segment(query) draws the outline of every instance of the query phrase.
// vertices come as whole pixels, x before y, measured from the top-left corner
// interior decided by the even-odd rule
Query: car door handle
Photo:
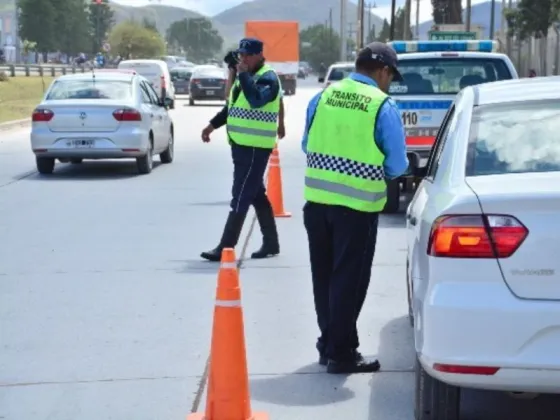
[[[152,113],[150,114],[151,118],[154,118],[154,114]]]
[[[415,226],[417,223],[417,219],[416,217],[411,215],[412,214],[407,214],[406,217],[409,222],[412,226]]]

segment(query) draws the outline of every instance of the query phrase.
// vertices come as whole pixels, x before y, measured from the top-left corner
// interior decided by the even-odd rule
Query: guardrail
[[[0,65],[0,73],[2,72],[6,73],[9,77],[22,77],[45,76],[49,76],[54,77],[58,75],[77,73],[83,73],[87,71],[91,71],[91,66],[81,66],[58,64],[46,64],[41,65],[35,64],[26,65],[10,64],[6,64],[4,65]]]

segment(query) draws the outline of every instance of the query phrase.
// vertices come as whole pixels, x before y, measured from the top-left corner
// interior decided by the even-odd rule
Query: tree
[[[441,24],[462,24],[462,9],[461,0],[431,0],[433,9],[432,15],[433,15],[434,22],[436,25]]]
[[[412,32],[410,27],[404,29],[405,23],[405,12],[403,8],[398,8],[395,14],[395,28],[394,35],[396,40],[403,39],[412,39]],[[405,31],[407,32],[405,35]]]
[[[89,29],[92,39],[92,45],[89,47],[92,48],[92,52],[97,52],[101,51],[104,42],[107,38],[109,32],[114,24],[114,12],[107,0],[104,0],[99,3],[94,0],[85,0],[89,2],[88,7],[89,11],[88,16]]]
[[[515,9],[510,9],[505,11],[505,15],[511,35],[516,34],[522,39],[531,36],[538,38],[546,38],[548,35],[548,31],[552,24],[559,20],[560,0],[520,0]]]
[[[319,69],[321,62],[327,66],[340,60],[340,50],[341,40],[339,35],[329,27],[321,24],[317,24],[309,27],[300,32],[300,50],[301,60],[309,62],[314,69]]]
[[[157,57],[163,55],[165,51],[165,45],[161,36],[151,30],[146,28],[140,24],[130,21],[126,21],[115,26],[111,31],[108,39],[113,51],[120,56],[130,58],[148,58]]]
[[[173,48],[180,48],[185,51],[189,60],[194,61],[203,61],[214,58],[222,50],[223,40],[217,30],[213,28],[211,21],[205,18],[188,18],[173,23],[168,29],[166,38],[169,45]]]
[[[56,11],[55,24],[56,28],[55,41],[55,50],[62,51],[70,55],[75,55],[81,52],[89,50],[90,46],[90,32],[87,24],[88,20],[88,11],[86,5],[83,0],[50,0],[50,3],[54,6]]]
[[[144,28],[148,29],[154,32],[159,33],[159,31],[155,22],[155,21],[149,19],[145,17],[143,19],[142,26],[144,26]]]
[[[19,34],[20,38],[36,43],[36,51],[44,54],[45,56],[47,52],[56,50],[56,42],[57,32],[56,21],[57,11],[52,3],[44,0],[18,0],[17,5],[19,12],[18,22],[19,24]]]
[[[368,44],[377,40],[376,33],[376,27],[373,25],[370,30],[366,37],[366,44]]]
[[[382,27],[378,35],[377,40],[381,42],[385,42],[390,39],[390,25],[386,18],[384,19]]]

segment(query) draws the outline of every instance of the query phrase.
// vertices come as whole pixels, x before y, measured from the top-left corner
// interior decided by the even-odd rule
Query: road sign
[[[444,41],[459,40],[477,40],[477,32],[457,31],[429,31],[429,40],[440,40]]]
[[[103,46],[103,50],[106,52],[110,52],[111,48],[110,44],[108,43],[104,43]]]

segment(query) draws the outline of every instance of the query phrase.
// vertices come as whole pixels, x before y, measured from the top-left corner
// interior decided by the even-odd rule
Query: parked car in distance
[[[37,171],[42,174],[51,174],[55,167],[55,159],[64,162],[80,163],[85,159],[105,159],[128,158],[136,159],[138,170],[142,174],[151,173],[153,166],[153,154],[159,154],[162,163],[172,163],[174,156],[174,130],[173,123],[166,108],[166,103],[160,99],[151,84],[143,77],[137,74],[114,71],[114,72],[91,72],[60,76],[51,84],[42,101],[33,112],[30,138],[32,150],[36,157]]]
[[[189,105],[195,105],[195,101],[200,101],[217,100],[221,101],[225,100],[226,76],[225,70],[219,67],[213,66],[198,66],[193,69],[193,71],[190,82],[189,91]]]
[[[461,390],[466,388],[521,393],[532,397],[536,393],[560,394],[560,259],[560,221],[558,214],[560,203],[560,77],[520,79],[472,85],[461,90],[445,115],[426,167],[418,169],[416,175],[423,178],[407,211],[407,245],[406,281],[410,319],[413,325],[416,356],[415,420],[459,420]]]
[[[192,69],[188,67],[176,67],[170,70],[171,80],[174,86],[175,92],[177,94],[189,94],[190,81],[192,74]]]

